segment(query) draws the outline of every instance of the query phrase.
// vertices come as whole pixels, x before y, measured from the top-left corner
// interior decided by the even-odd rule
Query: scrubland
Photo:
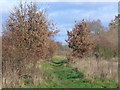
[[[68,40],[66,40],[67,44],[65,46],[59,42],[54,41],[53,39],[59,31],[55,26],[54,23],[49,21],[46,14],[46,11],[42,10],[40,12],[35,3],[28,3],[30,4],[24,3],[26,4],[21,4],[15,8],[14,12],[11,12],[8,19],[5,24],[5,30],[3,30],[2,41],[2,71],[2,87],[5,88],[118,88],[118,50],[118,16],[115,17],[114,21],[110,22],[109,28],[107,28],[102,25],[100,20],[85,21],[83,20],[78,23],[76,23],[72,31],[67,31]]]

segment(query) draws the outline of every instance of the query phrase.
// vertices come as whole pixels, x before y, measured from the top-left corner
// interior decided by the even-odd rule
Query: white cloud
[[[115,15],[117,15],[118,7],[114,5],[110,4],[112,5],[107,5],[103,7],[99,7],[95,9],[88,10],[83,8],[77,9],[73,9],[69,10],[71,9],[68,10],[56,11],[49,13],[49,16],[52,18],[57,18],[57,20],[59,19],[60,21],[64,20],[63,21],[67,22],[68,19],[68,22],[72,23],[76,20],[80,20],[84,18],[85,19],[99,19],[104,23],[109,23],[113,18],[114,20]],[[60,17],[58,18],[56,17]],[[117,3],[116,4],[117,6]]]
[[[101,19],[103,23],[104,22],[107,22],[108,23],[112,18],[113,20],[115,15],[113,15],[117,13],[115,12],[111,12],[117,10],[117,8],[111,5],[112,6],[107,6],[101,7],[97,9],[97,8],[94,10],[85,10],[84,8],[82,9],[71,9],[73,10],[69,9],[69,10],[54,11],[50,13],[47,13],[50,15],[48,16],[52,18],[50,19],[58,19],[53,21],[63,21],[65,21],[61,23],[59,22],[58,22],[57,26],[58,24],[58,29],[60,28],[62,31],[61,30],[60,35],[64,35],[65,34],[67,29],[70,28],[71,30],[71,26],[74,26],[74,21],[76,20],[80,20],[84,18],[87,19],[91,18],[94,19]],[[13,0],[1,0],[0,3],[0,9],[2,8],[2,12],[0,11],[0,13],[8,13],[16,4],[17,6],[17,2],[18,3],[21,1]],[[49,1],[54,2],[77,2],[75,1],[79,2],[85,2],[88,1],[86,2],[90,1],[88,2],[92,1],[93,2],[93,0],[74,0],[74,1],[72,0],[63,0],[65,1],[61,0],[35,0],[33,1],[36,2],[51,2]],[[105,1],[112,2],[114,1],[115,2],[119,1],[117,0],[103,0]],[[25,2],[32,1],[34,0],[25,0],[24,2],[27,1]],[[104,1],[102,0],[101,0],[98,2],[102,2]],[[81,3],[74,3],[77,4],[83,4]],[[98,1],[99,0],[94,0],[94,1]]]

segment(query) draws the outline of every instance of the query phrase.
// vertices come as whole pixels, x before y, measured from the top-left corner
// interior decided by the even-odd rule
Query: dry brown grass
[[[81,59],[77,60],[79,59],[75,59],[75,63],[73,64],[72,65],[72,66],[77,68],[82,71],[85,72],[85,76],[89,78],[90,77],[96,78],[94,77],[106,78],[112,80],[118,81],[118,62],[116,61],[111,61],[113,60],[110,61],[102,59],[97,59],[93,57],[89,58],[87,58]]]

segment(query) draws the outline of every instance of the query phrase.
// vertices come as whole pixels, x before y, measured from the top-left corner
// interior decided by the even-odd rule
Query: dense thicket
[[[96,39],[96,47],[94,51],[98,53],[99,57],[104,57],[102,58],[109,59],[116,58],[118,53],[118,21],[117,17],[109,23],[109,28],[107,29],[100,30],[100,33],[96,35],[96,33],[94,38]]]
[[[3,85],[8,84],[13,85],[11,86],[16,86],[19,82],[17,78],[19,78],[24,74],[26,69],[26,65],[31,64],[29,63],[33,64],[33,68],[35,69],[35,65],[40,59],[44,59],[45,60],[47,58],[52,57],[52,56],[55,52],[57,47],[56,43],[51,39],[58,31],[54,28],[54,24],[50,22],[47,18],[46,11],[44,10],[40,10],[36,4],[34,3],[30,3],[28,4],[21,4],[17,7],[15,8],[13,12],[10,13],[9,18],[6,23],[6,25],[5,29],[3,33],[3,41],[2,39],[3,45],[2,51],[3,69]],[[29,71],[31,70],[26,70]],[[17,77],[14,76],[16,75]],[[11,79],[12,78],[14,79]]]

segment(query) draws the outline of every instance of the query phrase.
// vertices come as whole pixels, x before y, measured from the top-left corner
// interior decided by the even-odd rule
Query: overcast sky
[[[48,13],[48,18],[54,22],[58,28],[59,29],[61,30],[59,34],[55,38],[55,40],[59,41],[63,43],[65,43],[65,39],[67,39],[66,30],[70,30],[74,27],[75,21],[75,20],[79,21],[84,18],[85,19],[96,19],[94,20],[100,19],[104,26],[107,26],[109,22],[113,19],[114,19],[115,15],[117,15],[118,11],[118,3],[116,2],[51,2],[47,3],[49,2],[45,2],[43,3],[42,4],[42,8],[48,7],[46,8],[48,8],[47,15]],[[15,5],[19,4],[19,1],[15,0],[2,0],[0,3],[0,12],[2,16],[2,24],[8,17],[10,9],[11,11]],[[39,5],[41,5],[40,3]],[[1,9],[2,7],[2,11]]]

